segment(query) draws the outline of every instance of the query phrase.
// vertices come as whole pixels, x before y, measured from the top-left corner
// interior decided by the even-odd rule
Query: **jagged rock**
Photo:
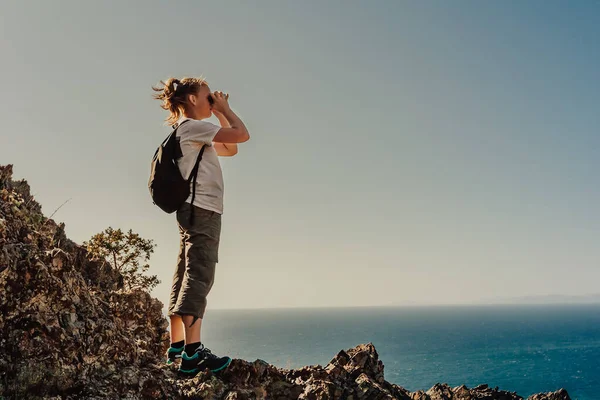
[[[528,397],[527,400],[572,400],[565,389],[560,389],[554,392],[542,393],[535,394]]]
[[[431,400],[513,400],[522,398],[515,393],[491,389],[485,384],[469,389],[463,385],[455,388],[439,383],[427,391],[412,392],[384,380],[384,368],[373,343],[360,344],[353,348],[339,351],[326,366],[316,365],[293,369],[278,368],[259,359],[252,362],[234,359],[228,368],[217,375],[205,370],[192,379],[182,379],[176,372],[176,367],[163,365],[163,356],[169,344],[168,323],[162,314],[163,304],[142,290],[123,291],[123,277],[106,262],[88,260],[86,249],[65,237],[64,226],[44,217],[40,205],[33,199],[26,181],[12,181],[12,166],[0,166],[0,397],[7,399],[50,399],[54,400],[89,399],[215,399],[238,400],[262,399]],[[570,400],[566,390],[530,396],[528,400]]]

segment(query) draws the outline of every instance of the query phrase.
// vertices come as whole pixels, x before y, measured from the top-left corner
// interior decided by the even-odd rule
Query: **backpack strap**
[[[189,118],[178,125],[176,124],[172,125],[173,131],[163,142],[160,146],[164,146],[168,141],[171,137],[175,136],[178,128],[182,125],[190,120]]]
[[[199,152],[194,166],[190,175],[186,180],[188,186],[193,179],[192,204],[192,208],[190,218],[190,224],[194,225],[193,224],[194,220],[194,208],[193,204],[195,197],[196,187],[197,173],[199,168],[199,164],[202,158],[203,153],[206,145],[203,145]],[[177,129],[182,125],[191,119],[187,119],[182,122],[178,124],[177,123],[172,125],[173,131],[168,135],[157,149],[154,155],[153,160],[153,164],[156,160],[157,155],[161,148],[163,148],[168,145],[170,140],[173,139],[177,139],[176,136]],[[179,141],[176,140],[177,144],[179,148],[179,152],[182,156],[182,154],[180,146]],[[175,162],[175,166],[177,167],[176,159],[171,159]]]
[[[193,168],[187,180],[188,184],[189,183],[195,178],[197,173],[199,169],[199,164],[202,158],[204,150],[206,146],[206,144],[204,144],[199,152]]]
[[[166,144],[171,138],[176,136],[176,132],[179,127],[188,121],[189,121],[189,119],[182,122],[182,123],[178,125],[176,124],[172,125],[173,130],[174,129],[165,139],[161,144],[161,145],[159,148],[162,147],[164,147]],[[157,147],[157,149],[155,153],[154,156],[155,158],[158,153],[158,149],[159,150]]]
[[[187,122],[191,120],[192,119],[187,119],[185,120],[178,125],[177,123],[173,124],[172,127],[175,130],[182,125]]]
[[[201,161],[204,150],[205,145],[203,145],[196,160],[195,164],[187,180],[188,186],[193,180],[193,187],[191,203],[192,207],[190,218],[190,225],[193,225],[194,219],[194,210],[193,203],[195,198],[196,184],[197,174],[199,166],[199,162]],[[192,119],[187,119],[180,123],[181,124],[176,124],[172,125],[173,131],[171,135],[163,142],[163,146],[167,142],[169,138],[176,135],[177,129],[187,122]],[[182,154],[181,149],[180,152]]]
[[[206,144],[204,144],[201,149],[199,153],[194,166],[190,175],[187,181],[189,185],[191,179],[192,183],[193,181],[193,186],[191,204],[192,208],[190,218],[190,225],[193,225],[194,219],[194,203],[196,188],[196,183],[199,166],[200,161],[201,161]]]

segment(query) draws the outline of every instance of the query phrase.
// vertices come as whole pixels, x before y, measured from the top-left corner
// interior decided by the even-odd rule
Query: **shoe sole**
[[[172,365],[175,361],[180,360],[182,359],[181,355],[177,355],[174,360],[172,360],[169,358],[167,358],[166,363],[166,365]]]
[[[177,359],[181,359],[182,357],[182,353],[184,350],[183,346],[179,348],[169,348],[169,350],[175,350],[173,351],[167,351],[167,356],[166,365],[170,365],[174,363]],[[170,359],[170,354],[175,354],[174,357],[176,359]]]
[[[184,370],[180,369],[177,371],[183,374],[183,375],[190,376],[194,376],[199,373],[202,370],[198,368],[195,368],[191,370]],[[228,361],[222,366],[216,369],[211,369],[210,371],[214,373],[218,372],[224,369],[228,366],[229,366],[232,360],[231,358],[228,358]]]

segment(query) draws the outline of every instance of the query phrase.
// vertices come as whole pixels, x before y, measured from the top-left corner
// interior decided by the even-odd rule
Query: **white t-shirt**
[[[206,144],[202,158],[199,165],[196,183],[196,192],[193,205],[222,214],[223,210],[223,202],[224,186],[222,172],[217,153],[212,145],[212,141],[221,127],[210,122],[188,118],[182,116],[177,122],[177,126],[186,120],[191,119],[178,129],[176,135],[180,140],[180,144],[183,155],[177,162],[183,177],[187,179],[190,175],[202,145]],[[186,201],[191,204],[193,187],[193,179],[190,183],[190,195]]]

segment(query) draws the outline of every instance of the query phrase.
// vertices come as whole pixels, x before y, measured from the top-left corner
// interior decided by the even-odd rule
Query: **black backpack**
[[[189,119],[180,123],[157,149],[153,157],[151,164],[151,171],[148,186],[154,204],[161,208],[164,212],[172,213],[178,210],[189,196],[190,192],[190,182],[193,182],[192,205],[195,197],[195,193],[197,173],[202,156],[204,151],[205,145],[202,146],[194,166],[188,179],[183,178],[176,161],[179,158],[183,156],[176,133],[178,128],[189,120]],[[190,224],[193,224],[194,218],[194,207],[192,207],[192,212],[190,218]]]

